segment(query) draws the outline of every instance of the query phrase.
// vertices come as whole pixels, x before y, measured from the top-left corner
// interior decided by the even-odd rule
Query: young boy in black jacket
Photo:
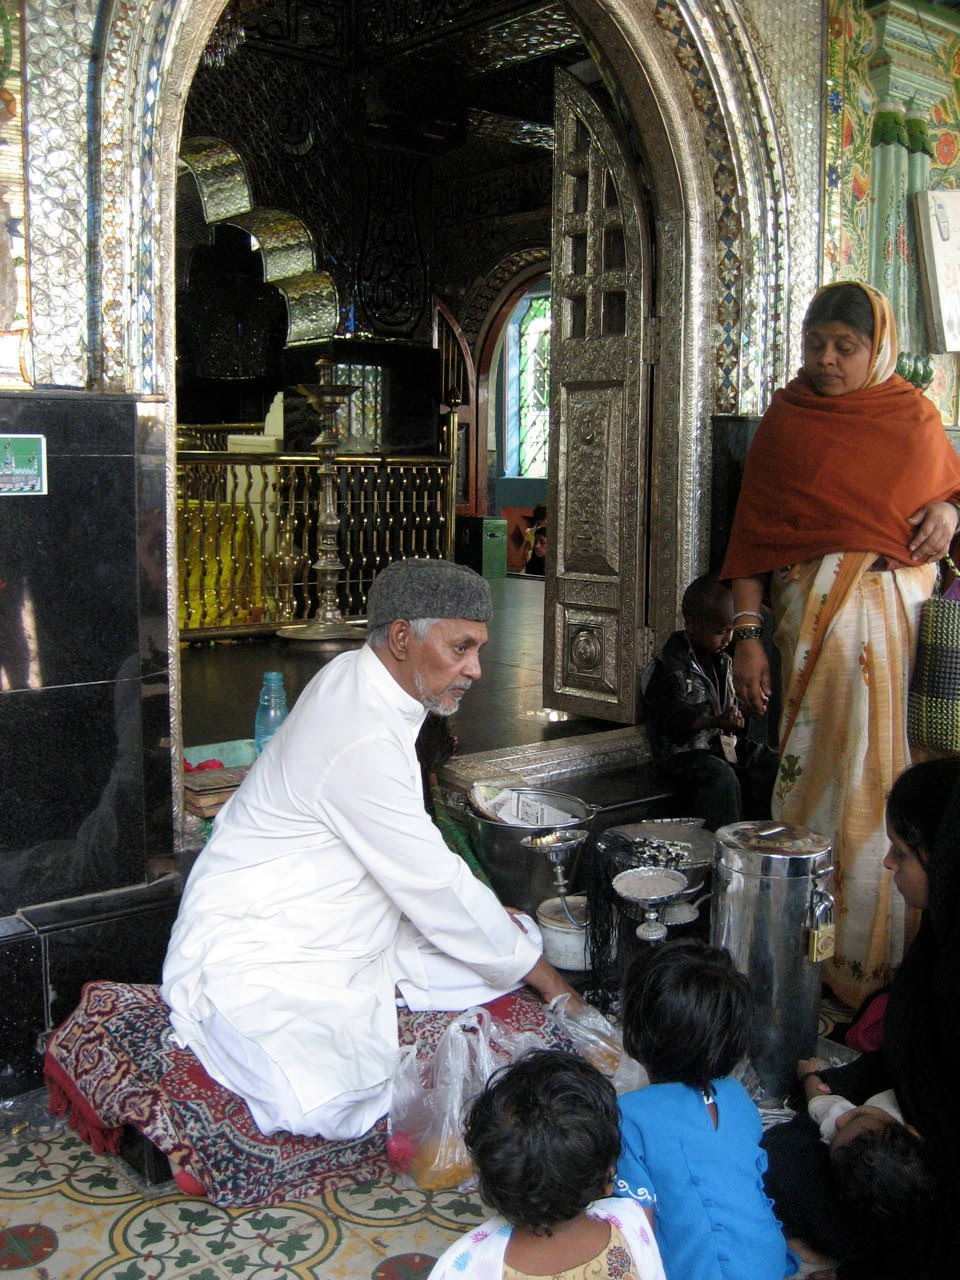
[[[742,819],[761,819],[770,817],[770,801],[779,763],[779,756],[768,746],[747,739],[734,688],[731,657],[725,652],[732,636],[734,618],[733,597],[728,586],[710,575],[696,579],[685,591],[682,602],[684,630],[672,633],[660,654],[646,669],[641,680],[648,735],[659,772],[667,782],[682,784],[689,792],[691,814],[704,818],[705,826],[711,830]]]

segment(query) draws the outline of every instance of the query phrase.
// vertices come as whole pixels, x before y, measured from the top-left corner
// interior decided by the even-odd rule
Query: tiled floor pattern
[[[179,1194],[171,1184],[146,1195],[115,1157],[97,1155],[66,1127],[27,1140],[12,1135],[0,1147],[0,1271],[36,1280],[253,1280],[423,1280],[445,1245],[486,1216],[478,1200],[451,1192],[422,1192],[399,1177],[380,1183],[347,1186],[317,1199],[259,1209],[228,1210]]]

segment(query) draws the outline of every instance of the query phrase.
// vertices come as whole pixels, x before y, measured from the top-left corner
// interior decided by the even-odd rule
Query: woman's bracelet
[[[763,614],[756,611],[745,610],[745,611],[734,612],[733,618],[734,624],[740,618],[747,617],[756,618],[761,625],[764,620]],[[958,517],[960,517],[960,507],[958,507]]]
[[[761,639],[763,633],[761,626],[745,626],[747,627],[736,628],[733,630],[732,639],[733,643],[743,640],[754,639]]]

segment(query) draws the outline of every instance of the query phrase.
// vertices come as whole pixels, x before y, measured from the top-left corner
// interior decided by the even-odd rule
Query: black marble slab
[[[43,937],[44,956],[47,985],[47,1025],[52,1028],[62,1022],[78,1004],[83,984],[94,979],[130,983],[159,983],[168,941],[178,906],[178,899],[174,898],[153,907],[66,928],[53,929]]]
[[[9,686],[37,688],[115,678],[124,661],[139,650],[137,540],[133,513],[136,505],[135,468],[132,457],[48,457],[49,491],[46,495],[0,498],[4,532],[0,547],[0,576],[7,585],[0,611],[4,636],[2,661]],[[20,654],[12,670],[7,662],[7,653]],[[29,661],[29,650],[35,647],[35,660]]]
[[[0,433],[41,434],[46,437],[48,461],[53,457],[93,455],[133,455],[135,447],[136,400],[128,396],[52,390],[39,392],[0,392]]]
[[[141,683],[137,677],[110,683],[78,685],[38,691],[7,692],[0,699],[0,911],[7,915],[27,905],[145,880],[145,809],[142,752]]]
[[[157,982],[178,900],[179,884],[146,885],[148,857],[173,854],[167,613],[167,561],[173,539],[166,527],[165,427],[161,408],[126,397],[52,391],[0,395],[0,434],[41,434],[46,440],[48,493],[0,498],[0,662],[7,687],[0,695],[0,915],[21,911],[15,927],[0,928],[0,977],[7,1000],[0,1087],[14,1093],[38,1083],[39,1047],[45,1033],[75,1006],[83,983],[96,978]]]
[[[182,883],[179,876],[171,874],[151,882],[105,892],[41,903],[22,909],[17,917],[34,935],[42,937],[57,931],[69,930],[126,917],[133,914],[171,907],[176,911],[181,893]]]
[[[4,993],[0,1005],[0,1097],[12,1097],[37,1087],[42,1082],[41,1059],[38,1049],[37,1038],[45,1023],[45,1003],[40,940],[32,929],[21,920],[0,920],[0,989]]]

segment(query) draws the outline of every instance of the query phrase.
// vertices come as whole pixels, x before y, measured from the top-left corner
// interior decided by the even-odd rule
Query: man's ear
[[[409,654],[410,643],[414,636],[408,620],[400,618],[390,623],[388,629],[388,647],[393,658],[401,662],[406,660]]]

